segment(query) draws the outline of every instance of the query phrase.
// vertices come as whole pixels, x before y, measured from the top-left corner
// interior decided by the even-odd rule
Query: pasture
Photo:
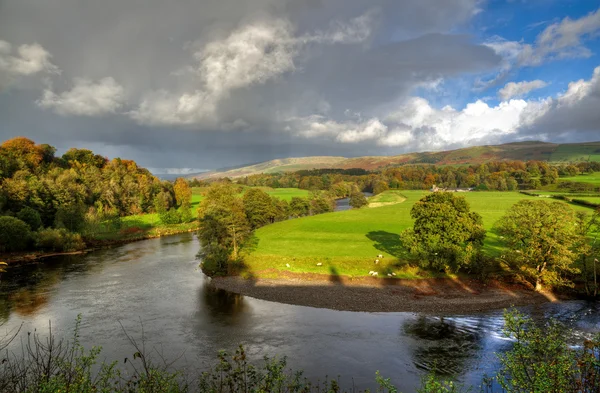
[[[428,192],[426,191],[404,191],[400,192],[407,200],[396,204],[379,207],[330,213],[320,215],[289,220],[262,227],[256,231],[256,245],[246,258],[246,267],[249,271],[262,276],[272,274],[277,275],[277,271],[305,272],[337,275],[366,276],[370,270],[381,271],[380,276],[394,272],[398,277],[413,278],[418,274],[416,269],[409,269],[404,266],[405,254],[399,239],[400,232],[412,226],[413,222],[410,216],[412,205]],[[514,203],[526,198],[536,198],[515,192],[472,192],[462,194],[470,204],[472,210],[481,214],[485,228],[488,232],[483,250],[490,255],[497,256],[502,253],[502,245],[496,234],[490,231],[495,223]],[[379,253],[385,256],[376,266],[374,261]],[[574,209],[592,212],[588,208],[573,206]],[[384,195],[395,191],[388,191],[379,198],[388,198]]]
[[[561,177],[558,181],[569,181],[585,183],[590,183],[598,185],[600,185],[600,172],[595,172],[593,173],[576,175],[576,176],[565,177]]]
[[[600,143],[596,142],[588,142],[590,143],[572,144],[565,144],[559,145],[555,151],[550,155],[549,162],[566,162],[589,161],[600,161]]]

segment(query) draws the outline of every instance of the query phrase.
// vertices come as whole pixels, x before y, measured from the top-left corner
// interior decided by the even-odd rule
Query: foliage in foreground
[[[260,364],[250,363],[242,345],[232,354],[223,351],[218,354],[217,363],[207,370],[196,375],[173,369],[167,361],[155,362],[146,350],[143,334],[141,344],[125,333],[132,346],[132,358],[126,358],[122,364],[98,362],[102,350],[96,346],[87,351],[79,341],[80,318],[78,317],[72,339],[68,341],[56,339],[51,333],[45,340],[36,333],[28,333],[21,356],[7,352],[0,362],[0,391],[8,393],[35,392],[197,392],[224,393],[270,392],[287,393],[337,393],[345,391],[342,380],[325,378],[322,382],[313,383],[303,376],[302,372],[289,369],[285,358],[264,358]],[[505,315],[504,336],[513,340],[513,349],[499,355],[500,369],[495,377],[482,379],[481,391],[489,392],[500,391],[510,393],[597,393],[600,389],[600,337],[585,341],[581,349],[572,349],[566,341],[564,329],[553,321],[543,326],[535,324],[531,319],[516,311],[507,311]],[[417,393],[461,393],[473,390],[453,381],[439,379],[432,373],[423,378]],[[380,392],[398,393],[397,388],[387,379],[375,372],[375,391]]]

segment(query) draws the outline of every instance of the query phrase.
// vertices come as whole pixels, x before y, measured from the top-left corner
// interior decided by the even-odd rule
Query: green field
[[[598,185],[600,185],[600,172],[593,172],[595,173],[587,174],[581,174],[576,176],[566,177],[562,177],[558,180],[560,181],[569,181],[587,183],[594,183]]]
[[[550,162],[570,162],[593,161],[600,161],[600,143],[596,142],[590,142],[592,143],[572,144],[567,144],[559,145],[555,151],[551,155],[549,159]]]
[[[246,258],[247,269],[254,274],[265,275],[275,274],[278,270],[354,276],[366,276],[371,269],[381,271],[380,275],[395,272],[398,277],[415,277],[416,269],[407,269],[403,262],[405,255],[399,241],[399,233],[412,226],[410,211],[414,203],[427,193],[426,191],[401,191],[407,200],[397,204],[380,207],[331,213],[285,221],[263,227],[256,231],[257,244],[254,250]],[[474,192],[461,194],[469,201],[472,210],[478,212],[483,217],[484,225],[488,232],[484,247],[485,251],[491,255],[501,255],[502,247],[497,236],[490,229],[509,207],[520,200],[533,197],[515,192]],[[385,256],[378,265],[374,265],[374,260],[379,253]],[[573,206],[574,209],[592,212],[588,208]]]
[[[368,197],[369,207],[377,207],[392,204],[404,202],[406,200],[406,196],[403,193],[403,191],[394,190],[390,190],[369,198]]]

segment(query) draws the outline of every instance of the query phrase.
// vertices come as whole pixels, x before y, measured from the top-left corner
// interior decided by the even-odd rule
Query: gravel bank
[[[287,273],[285,278],[271,279],[243,279],[239,277],[221,277],[212,279],[211,284],[217,288],[260,299],[290,304],[349,311],[380,312],[409,312],[442,313],[450,314],[479,312],[496,309],[542,303],[555,300],[551,294],[542,295],[518,286],[494,281],[484,284],[475,280],[450,279],[394,280],[370,278],[348,279],[347,278]]]

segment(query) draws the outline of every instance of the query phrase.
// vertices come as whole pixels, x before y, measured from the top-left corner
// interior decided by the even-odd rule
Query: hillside
[[[492,145],[478,146],[446,151],[409,153],[395,156],[370,156],[350,158],[325,156],[277,159],[256,164],[231,169],[231,168],[207,172],[192,177],[203,179],[223,177],[239,177],[262,173],[287,172],[310,169],[329,168],[339,168],[343,169],[356,168],[371,170],[389,166],[394,166],[406,164],[430,164],[447,165],[478,164],[491,161],[516,160],[526,161],[531,160],[558,162],[600,161],[600,142],[593,142],[566,144],[557,144],[537,141],[508,143],[500,145]]]

